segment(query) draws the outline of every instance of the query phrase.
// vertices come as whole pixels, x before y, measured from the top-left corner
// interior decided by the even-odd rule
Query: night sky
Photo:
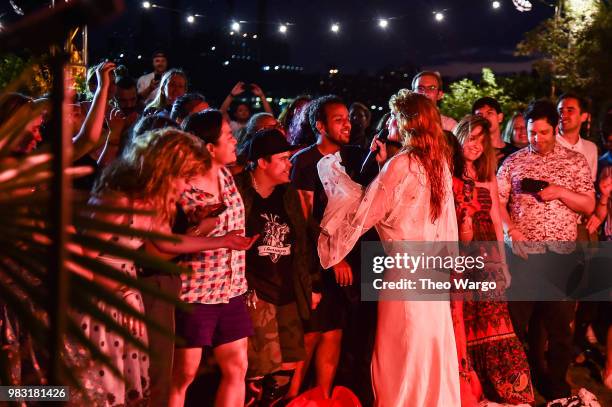
[[[344,72],[372,71],[409,65],[437,69],[444,74],[454,76],[470,72],[479,72],[482,66],[490,66],[497,72],[528,70],[531,64],[526,59],[512,56],[515,46],[525,32],[553,14],[553,9],[540,1],[533,1],[533,11],[521,13],[514,8],[511,0],[500,0],[501,7],[494,11],[491,0],[408,0],[402,1],[380,0],[354,0],[350,1],[330,0],[267,0],[267,31],[270,36],[277,36],[289,44],[290,59],[287,63],[303,66],[306,72],[322,72],[334,65]],[[212,29],[229,31],[230,18],[249,21],[242,26],[242,32],[257,33],[258,0],[155,0],[150,3],[183,10],[183,15],[161,9],[143,9],[139,0],[128,0],[125,14],[110,24],[90,31],[90,51],[97,58],[112,48],[117,50],[117,43],[126,45],[128,52],[139,52],[141,48],[148,59],[150,48],[167,41],[171,31],[178,40],[184,35],[197,38]],[[6,24],[17,17],[7,0],[0,3],[0,16]],[[50,2],[30,0],[13,0],[27,11]],[[284,39],[278,32],[279,22],[293,23]],[[185,17],[190,12],[204,15],[192,25],[186,24]],[[379,17],[390,18],[387,30],[381,30],[376,23]],[[444,10],[445,20],[438,24],[432,15],[435,10]],[[341,26],[339,34],[330,33],[331,22],[338,22]],[[149,25],[147,29],[143,24],[145,18]],[[143,47],[143,36],[147,41]]]
[[[496,72],[529,70],[529,63],[512,55],[515,47],[525,32],[533,28],[540,22],[553,14],[553,9],[535,0],[533,11],[521,13],[515,9],[510,0],[500,0],[501,7],[494,11],[489,0],[409,0],[401,1],[379,0],[355,0],[349,1],[327,0],[267,0],[267,33],[280,37],[277,23],[288,22],[292,24],[284,40],[290,44],[291,59],[289,63],[303,66],[307,72],[320,72],[333,65],[345,72],[370,71],[409,64],[438,69],[446,74],[455,75],[468,72],[479,72],[483,65],[492,66]],[[181,18],[182,30],[199,31],[211,26],[229,26],[229,19],[250,21],[242,26],[242,32],[257,32],[257,0],[216,1],[158,0],[151,3],[174,7],[189,12],[203,14],[205,18],[197,18],[194,25],[190,26]],[[103,38],[109,29],[119,33],[137,29],[141,13],[148,13],[163,28],[176,14],[170,11],[158,9],[143,10],[140,1],[129,1],[126,15],[110,27],[92,32],[94,46],[102,46]],[[381,30],[376,23],[379,17],[390,18],[387,30]],[[444,10],[445,20],[438,24],[433,17],[433,10]],[[341,26],[339,34],[335,35],[330,30],[331,22],[338,22]]]

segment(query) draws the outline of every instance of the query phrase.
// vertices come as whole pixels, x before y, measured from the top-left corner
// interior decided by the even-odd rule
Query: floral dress
[[[528,363],[522,346],[514,332],[503,290],[490,290],[465,299],[463,303],[463,319],[467,344],[468,358],[482,385],[484,394],[488,400],[507,403],[534,403],[534,398]],[[490,212],[493,203],[489,189],[474,184],[472,179],[461,179],[453,177],[453,191],[458,222],[467,215],[472,216],[473,242],[497,241]],[[474,268],[465,275],[475,281],[495,281],[498,287],[503,286],[502,261],[489,261],[483,269]]]

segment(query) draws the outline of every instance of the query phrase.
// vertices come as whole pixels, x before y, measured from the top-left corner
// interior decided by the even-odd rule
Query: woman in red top
[[[469,249],[480,251],[486,248],[489,254],[484,268],[467,270],[461,277],[476,281],[496,282],[497,290],[464,292],[463,300],[452,301],[453,316],[461,375],[462,405],[472,405],[482,397],[497,402],[517,404],[534,402],[529,368],[523,348],[514,331],[503,293],[510,283],[503,247],[503,235],[499,211],[499,202],[495,173],[496,161],[489,135],[489,122],[481,117],[469,115],[462,119],[455,129],[455,134],[461,147],[456,156],[453,180],[453,191],[457,215],[459,238],[462,242],[476,242]],[[477,244],[491,241],[499,244]],[[466,380],[471,384],[466,386]]]

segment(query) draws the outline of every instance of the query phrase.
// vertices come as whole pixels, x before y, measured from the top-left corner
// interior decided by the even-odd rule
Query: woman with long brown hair
[[[318,246],[322,267],[328,268],[345,257],[361,235],[374,225],[384,244],[387,255],[399,254],[398,248],[389,243],[403,241],[428,242],[451,242],[457,240],[457,227],[453,201],[449,149],[441,128],[440,117],[435,105],[425,97],[404,88],[390,98],[389,140],[400,142],[403,146],[395,156],[388,158],[385,145],[375,138],[371,149],[380,148],[376,158],[382,168],[378,177],[364,190],[347,176],[341,164],[339,155],[328,155],[318,163],[319,174],[328,196],[328,204],[321,226],[322,230]],[[447,407],[460,405],[458,366],[449,301],[405,301],[385,300],[378,303],[378,321],[372,367],[372,378],[377,406]]]
[[[510,282],[510,276],[506,265],[496,177],[496,160],[489,133],[489,122],[481,116],[466,115],[453,130],[461,148],[456,155],[453,182],[453,189],[460,241],[472,244],[461,246],[468,250],[462,255],[470,255],[472,251],[489,253],[482,269],[474,268],[464,271],[461,277],[476,281],[496,283],[497,288],[486,292],[469,292],[469,296],[451,302],[460,367],[463,406],[477,405],[480,398],[484,397],[494,402],[530,404],[534,402],[533,389],[531,384],[529,366],[521,343],[515,335],[503,292]],[[490,244],[482,242],[500,242]]]

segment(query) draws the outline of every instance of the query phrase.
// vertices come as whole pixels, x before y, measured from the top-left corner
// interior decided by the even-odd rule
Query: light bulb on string
[[[281,24],[279,27],[279,32],[282,34],[286,34],[288,30],[288,28],[286,24]]]
[[[378,26],[383,29],[386,29],[388,26],[388,20],[384,18],[380,18],[378,21]]]
[[[332,32],[337,34],[338,33],[340,29],[340,25],[337,23],[333,23],[330,28]]]
[[[495,9],[499,9],[501,6],[501,2],[496,0],[492,2],[492,8]]]
[[[239,22],[234,21],[231,25],[231,29],[235,32],[239,32],[241,27]]]
[[[195,16],[193,15],[189,15],[186,17],[186,21],[190,24],[193,24],[195,21]]]
[[[437,22],[441,22],[443,21],[445,17],[443,13],[441,12],[434,12],[434,17]]]
[[[146,1],[142,2],[142,7],[146,9],[148,9],[152,7],[152,5],[149,1]]]

